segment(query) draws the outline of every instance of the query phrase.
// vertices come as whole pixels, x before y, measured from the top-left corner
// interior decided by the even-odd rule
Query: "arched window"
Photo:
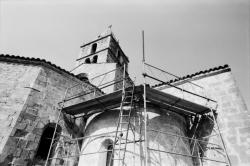
[[[88,59],[85,59],[85,63],[88,64],[90,64],[91,63],[90,58],[86,58]]]
[[[97,63],[98,57],[99,56],[95,55],[92,60],[92,63]]]
[[[113,146],[113,141],[109,139],[105,139],[107,140],[104,140],[101,146],[100,151],[102,151],[105,153],[100,153],[98,164],[98,166],[113,166],[113,161],[112,157],[113,158],[112,154]]]
[[[44,164],[47,158],[47,157],[51,143],[56,124],[54,123],[50,123],[44,127],[44,130],[42,135],[40,139],[39,147],[37,149],[36,155],[35,155],[33,164]],[[57,126],[56,134],[55,135],[53,144],[53,148],[52,148],[50,153],[50,157],[53,156],[54,150],[55,152],[56,145],[62,129],[61,128],[60,126]]]
[[[92,44],[91,50],[91,54],[94,54],[96,51],[97,47],[97,43],[93,43],[95,44]]]
[[[112,152],[113,148],[113,144],[111,144],[107,146],[107,155],[106,153],[107,157],[106,162],[106,166],[113,166]]]

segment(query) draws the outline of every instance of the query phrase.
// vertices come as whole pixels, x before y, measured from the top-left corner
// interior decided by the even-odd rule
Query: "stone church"
[[[77,64],[73,72],[67,71],[43,59],[22,57],[13,55],[0,55],[0,166],[40,166],[44,165],[69,166],[114,166],[118,165],[137,166],[214,166],[218,165],[243,166],[250,166],[250,115],[228,65],[221,66],[202,71],[189,75],[165,81],[157,79],[160,83],[153,85],[134,85],[128,73],[129,59],[122,50],[117,39],[110,30],[100,35],[96,39],[81,46]],[[124,96],[129,90],[133,97],[127,106],[125,103]],[[121,110],[130,114],[121,122]],[[145,73],[143,77],[152,77]],[[128,124],[125,128],[122,123]]]

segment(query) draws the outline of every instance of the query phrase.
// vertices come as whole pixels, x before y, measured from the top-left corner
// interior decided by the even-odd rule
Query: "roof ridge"
[[[75,77],[77,77],[77,76],[64,69],[59,66],[58,66],[55,64],[54,64],[51,62],[44,59],[31,57],[27,57],[16,55],[4,54],[0,54],[0,60],[11,60],[9,59],[4,59],[7,58],[13,58],[13,61],[16,57],[16,60],[26,60],[31,61],[35,63],[37,62],[44,63],[50,65],[50,66],[60,70]],[[41,64],[34,64],[37,65],[43,65]]]
[[[0,61],[12,62],[17,63],[21,63],[25,64],[29,63],[30,64],[43,66],[51,69],[57,72],[60,71],[70,75],[75,78],[81,80],[79,76],[72,73],[52,63],[51,62],[44,59],[37,58],[31,57],[27,57],[16,55],[18,56],[14,55],[4,54],[0,54]],[[98,89],[100,89],[99,88],[92,84],[88,82],[84,81],[86,83]]]
[[[185,76],[174,79],[172,79],[164,83],[156,84],[151,87],[153,88],[158,87],[164,85],[175,83],[180,81],[184,81],[188,79],[197,78],[195,77],[201,76],[205,74],[210,74],[208,73],[216,72],[227,69],[230,71],[231,71],[231,69],[228,64],[225,64],[225,65],[212,68],[206,70],[202,70],[198,72],[191,74],[185,75]]]

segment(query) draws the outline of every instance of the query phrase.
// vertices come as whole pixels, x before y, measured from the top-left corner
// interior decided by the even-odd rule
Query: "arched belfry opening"
[[[53,136],[53,134],[55,130],[56,124],[54,123],[48,123],[44,128],[44,130],[41,136],[39,146],[38,146],[36,154],[33,161],[34,161],[33,164],[42,164],[46,161],[49,150]],[[55,151],[57,142],[58,142],[58,137],[59,139],[62,130],[60,126],[58,124],[54,139],[53,144],[53,146],[50,153],[50,157],[52,157]]]
[[[92,63],[97,63],[98,57],[99,56],[95,55],[92,60]]]
[[[85,59],[85,63],[88,64],[90,64],[91,63],[90,58],[86,58],[88,59]]]
[[[96,51],[97,47],[97,43],[94,43],[91,48],[91,54],[94,54]]]

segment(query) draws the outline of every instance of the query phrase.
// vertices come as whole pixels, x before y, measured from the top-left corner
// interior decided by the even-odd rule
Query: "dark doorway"
[[[45,162],[48,154],[52,139],[56,124],[49,124],[44,127],[45,128],[41,137],[38,149],[34,159],[34,163],[32,164],[41,164]],[[57,143],[61,132],[61,127],[59,126],[57,126],[57,130],[54,138],[53,147],[51,150],[50,154],[50,158],[52,156],[55,150],[56,146]]]

